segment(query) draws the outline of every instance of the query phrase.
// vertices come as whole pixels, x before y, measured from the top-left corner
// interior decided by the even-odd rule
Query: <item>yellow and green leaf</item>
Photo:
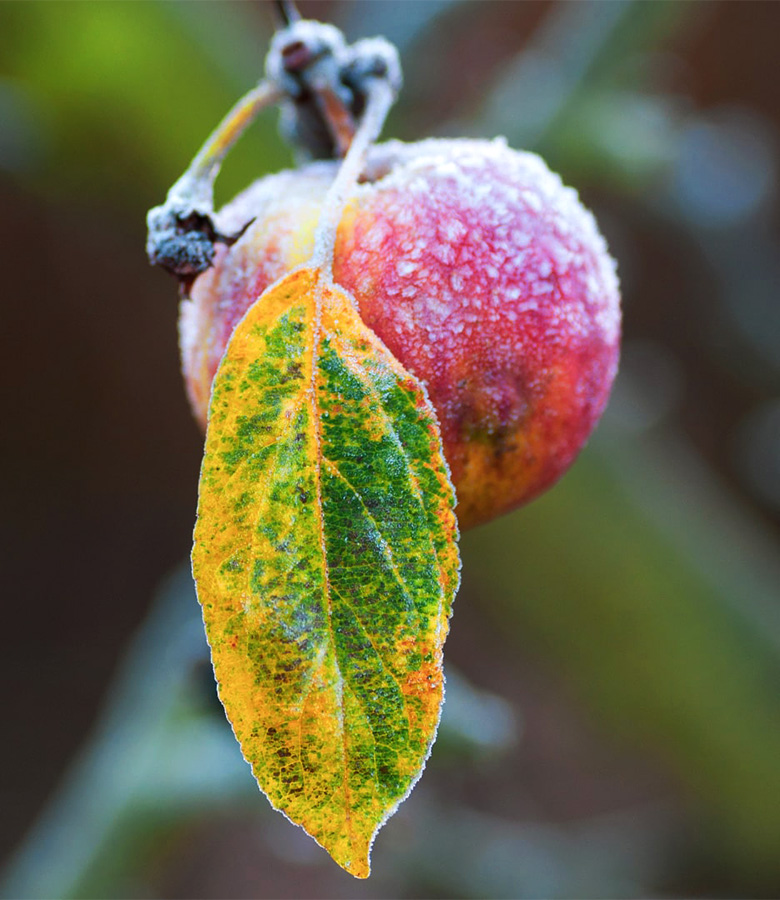
[[[222,702],[247,760],[271,803],[308,832],[351,874],[367,877],[372,838],[418,779],[435,735],[443,694],[442,651],[459,571],[454,500],[435,416],[422,386],[361,321],[351,298],[314,267],[299,269],[265,292],[236,328],[214,382],[201,480],[193,566]]]

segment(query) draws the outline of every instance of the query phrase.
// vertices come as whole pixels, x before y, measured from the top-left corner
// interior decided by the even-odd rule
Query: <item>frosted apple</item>
[[[509,149],[503,141],[430,140],[412,144],[390,142],[371,149],[364,174],[340,224],[333,263],[334,280],[352,293],[362,317],[400,361],[425,384],[440,421],[444,449],[457,494],[460,528],[481,523],[523,504],[554,483],[571,464],[589,436],[606,404],[617,366],[620,328],[619,290],[614,265],[592,216],[536,155]],[[205,425],[212,380],[234,327],[267,286],[310,258],[320,207],[338,164],[320,162],[258,180],[219,213],[216,225],[227,234],[254,220],[234,245],[219,245],[214,266],[197,277],[181,307],[180,332],[183,365],[190,401],[200,422]]]

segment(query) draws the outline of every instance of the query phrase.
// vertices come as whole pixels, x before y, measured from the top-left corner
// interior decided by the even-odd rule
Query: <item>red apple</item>
[[[352,293],[365,322],[425,385],[440,420],[444,449],[458,497],[457,511],[461,529],[483,522],[532,499],[563,475],[587,439],[605,406],[617,367],[620,326],[619,293],[614,264],[591,215],[536,155],[510,150],[503,141],[429,140],[414,144],[391,142],[372,149],[363,179],[341,222],[335,250],[333,279]],[[233,247],[220,246],[214,267],[198,277],[181,309],[180,330],[184,372],[192,405],[199,420],[205,425],[211,383],[234,326],[267,286],[310,258],[320,206],[337,166],[329,161],[269,176],[255,183],[220,212],[218,226],[225,234],[255,220]]]

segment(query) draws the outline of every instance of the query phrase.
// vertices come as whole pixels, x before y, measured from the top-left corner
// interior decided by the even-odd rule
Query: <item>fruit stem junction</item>
[[[343,190],[356,181],[368,145],[377,137],[403,80],[396,48],[383,38],[363,39],[349,46],[340,30],[329,24],[289,16],[287,25],[275,33],[265,62],[266,78],[241,98],[216,128],[186,170],[169,191],[165,203],[149,211],[147,253],[152,264],[159,265],[178,277],[185,296],[195,278],[213,264],[216,242],[232,244],[244,233],[250,222],[233,234],[221,234],[216,225],[213,190],[215,181],[227,153],[262,109],[277,102],[282,106],[281,131],[303,157],[354,160],[348,167],[353,173],[337,179]],[[346,197],[331,207],[343,210]],[[354,154],[349,152],[354,140],[360,145]]]

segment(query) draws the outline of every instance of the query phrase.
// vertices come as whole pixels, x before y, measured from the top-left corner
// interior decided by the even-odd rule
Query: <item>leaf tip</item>
[[[364,852],[355,855],[351,858],[340,860],[334,857],[335,861],[347,872],[355,878],[363,880],[367,879],[371,875],[370,854],[370,849],[366,848]]]

